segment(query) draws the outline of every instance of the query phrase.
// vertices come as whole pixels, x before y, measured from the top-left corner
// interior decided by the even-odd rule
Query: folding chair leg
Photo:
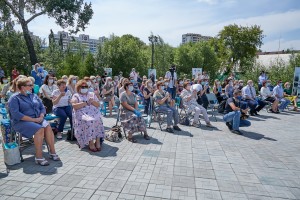
[[[20,133],[16,133],[18,136],[18,140],[17,138],[18,142],[16,143],[18,143],[20,155],[21,162],[24,162],[24,160],[21,149],[21,134]]]

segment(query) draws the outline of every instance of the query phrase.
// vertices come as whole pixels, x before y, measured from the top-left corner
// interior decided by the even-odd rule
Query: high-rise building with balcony
[[[188,34],[183,34],[182,37],[182,44],[188,43],[191,42],[196,43],[194,42],[205,41],[209,41],[207,40],[214,38],[210,36],[204,36],[200,34],[190,33],[186,33]]]
[[[89,35],[83,34],[81,34],[77,37],[71,36],[67,33],[69,32],[61,31],[60,31],[56,34],[54,34],[54,37],[55,41],[59,43],[61,40],[63,48],[63,49],[67,49],[69,44],[72,42],[77,42],[81,43],[85,50],[90,52],[94,54],[97,52],[97,48],[98,44],[101,44],[105,42],[108,38],[104,37],[105,36],[98,38],[100,39],[91,39]]]

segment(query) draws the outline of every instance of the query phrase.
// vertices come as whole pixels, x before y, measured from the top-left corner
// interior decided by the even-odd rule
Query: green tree
[[[70,32],[75,33],[86,28],[86,26],[92,17],[93,13],[92,7],[91,3],[84,3],[83,0],[26,0],[1,0],[0,7],[1,13],[5,14],[7,19],[12,15],[16,18],[16,22],[20,24],[22,28],[24,37],[30,58],[31,64],[35,64],[38,61],[35,48],[29,31],[28,24],[33,20],[42,15],[46,15],[49,17],[54,18],[57,24],[63,28],[71,27]],[[24,16],[28,16],[27,20]]]
[[[255,59],[256,54],[259,49],[263,43],[262,41],[264,37],[263,32],[260,27],[261,26],[256,25],[248,27],[249,26],[239,26],[235,24],[223,27],[225,28],[219,32],[217,44],[219,52],[222,56],[224,64],[230,63],[229,68],[227,68],[227,71],[234,71],[235,66],[240,65],[240,72],[245,72],[251,68]]]
[[[147,64],[147,58],[144,52],[147,47],[144,42],[143,42],[138,38],[131,35],[124,35],[120,37],[112,35],[110,40],[104,43],[101,52],[98,51],[97,59],[97,63],[101,62],[103,68],[104,67],[113,68],[113,74],[116,75],[121,71],[123,72],[124,76],[128,76],[132,68],[137,68],[135,69],[141,73],[139,74],[146,74],[147,70],[146,66]]]
[[[174,62],[174,48],[169,45],[170,44],[165,43],[163,39],[159,36],[158,37],[158,41],[155,45],[154,58],[154,67],[156,68],[157,72],[157,76],[164,76],[166,72],[169,68]],[[149,58],[149,62],[148,66],[150,66],[151,62],[151,45],[150,45],[147,52],[148,52]]]
[[[84,67],[82,69],[82,73],[81,71],[82,76],[87,76],[96,75],[96,70],[95,59],[92,53],[88,53],[86,57],[85,56]]]
[[[21,32],[17,32],[8,24],[6,24],[0,32],[0,65],[3,66],[7,76],[12,74],[11,73],[13,67],[17,67],[17,69],[21,72],[25,74],[27,74],[28,70],[29,70],[28,66],[29,60],[26,48],[26,45]]]
[[[194,43],[188,43],[180,46],[176,49],[175,56],[175,63],[177,66],[177,70],[182,76],[182,74],[186,74],[190,75],[191,78],[192,68],[201,68],[209,73],[212,81],[215,78],[217,73],[219,69],[219,64],[216,53],[214,51],[213,47],[211,47],[209,43],[204,41],[200,42]]]

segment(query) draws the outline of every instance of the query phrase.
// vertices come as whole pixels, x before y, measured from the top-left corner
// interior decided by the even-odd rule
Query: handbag
[[[10,143],[3,144],[4,156],[4,161],[6,164],[7,165],[12,165],[19,164],[21,161],[20,153],[18,144],[14,142]]]
[[[180,119],[180,123],[181,125],[190,126],[190,122],[187,116],[184,117]]]

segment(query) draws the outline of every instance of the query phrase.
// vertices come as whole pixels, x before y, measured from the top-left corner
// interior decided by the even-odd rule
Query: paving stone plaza
[[[114,143],[106,141],[101,152],[92,153],[86,149],[80,150],[76,144],[64,140],[56,142],[56,149],[63,162],[57,162],[50,160],[50,166],[42,167],[34,163],[34,149],[32,145],[25,150],[24,162],[10,168],[9,174],[6,173],[6,167],[3,160],[3,149],[0,150],[0,199],[92,199],[182,199],[186,200],[199,199],[219,199],[227,200],[244,199],[259,200],[300,199],[300,113],[289,111],[278,114],[271,114],[261,110],[261,116],[251,117],[252,126],[247,128],[241,128],[244,134],[240,136],[231,133],[218,115],[218,122],[211,121],[218,129],[188,127],[180,126],[185,131],[170,133],[160,131],[157,123],[153,123],[152,128],[148,129],[152,140],[146,141],[140,134],[134,134],[139,143],[133,144],[125,140],[118,143]],[[107,129],[116,122],[115,118],[104,118],[104,124]],[[46,158],[46,148],[43,154]]]

